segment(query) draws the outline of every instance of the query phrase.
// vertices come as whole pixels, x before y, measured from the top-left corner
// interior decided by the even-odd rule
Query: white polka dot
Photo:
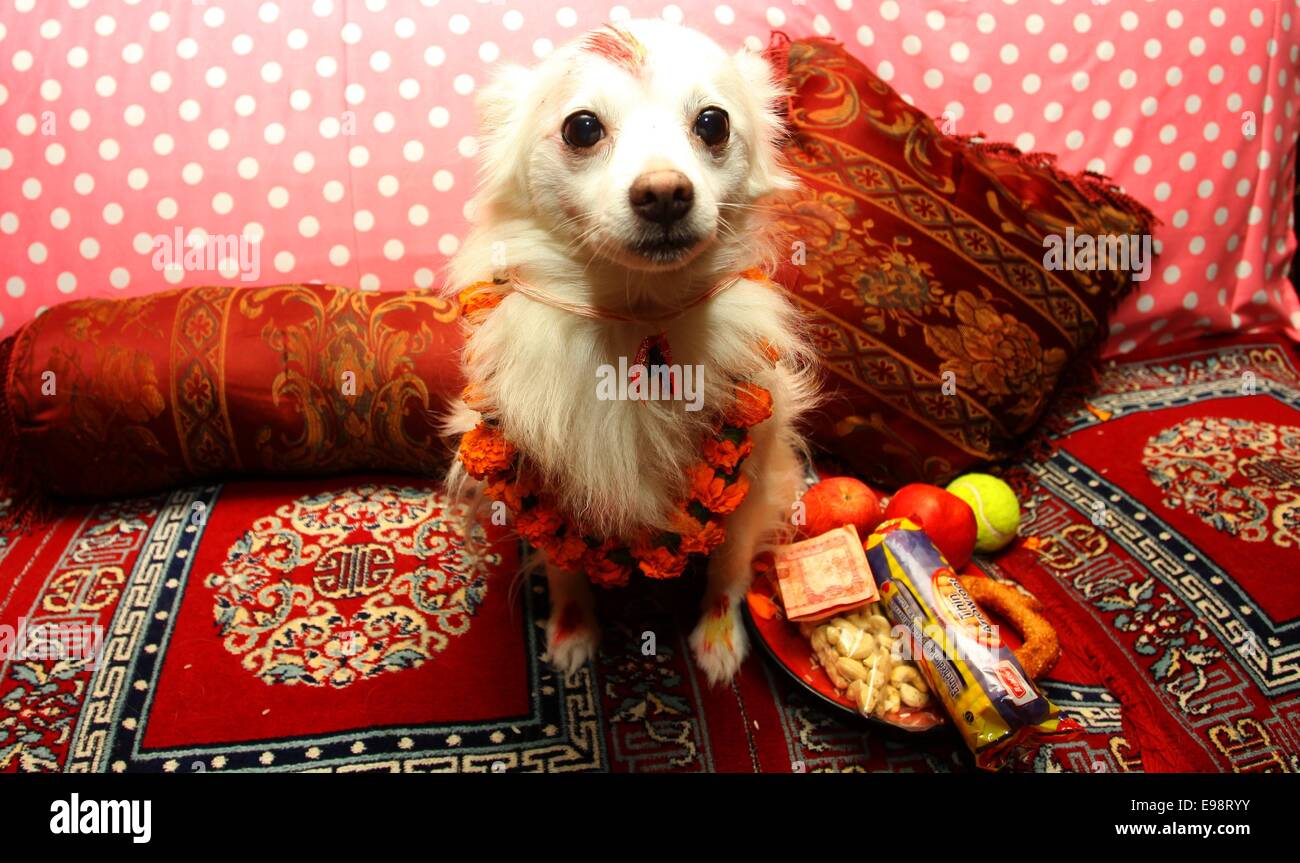
[[[23,296],[25,292],[25,282],[21,277],[15,276],[10,276],[6,283],[6,291],[11,298],[18,298]]]
[[[194,162],[189,162],[182,169],[181,175],[184,182],[191,185],[195,185],[202,181],[204,174],[202,166]]]
[[[328,258],[333,265],[341,267],[347,264],[350,259],[350,254],[349,250],[346,246],[339,244],[331,247],[328,253]]]
[[[79,245],[79,250],[81,255],[88,260],[92,260],[99,256],[100,248],[98,241],[94,238],[88,237],[82,240]]]
[[[349,163],[354,167],[360,168],[365,166],[369,161],[369,151],[364,145],[355,145],[349,150],[348,157]]]
[[[373,228],[375,222],[373,214],[367,210],[358,210],[353,217],[353,224],[355,229],[362,232],[367,232]]]
[[[416,227],[422,227],[428,222],[429,216],[428,208],[420,204],[416,204],[408,209],[408,220],[410,224]]]
[[[377,184],[378,191],[385,197],[391,197],[396,194],[399,189],[399,183],[396,177],[392,175],[384,175],[379,180]]]
[[[433,183],[436,190],[442,192],[450,190],[453,186],[454,182],[454,178],[451,172],[445,169],[441,169],[434,174]]]
[[[288,190],[282,186],[274,186],[268,192],[267,199],[271,207],[278,209],[282,208],[287,205],[289,198]]]
[[[287,273],[291,271],[295,264],[295,257],[290,251],[280,251],[273,257],[273,266],[278,272]]]
[[[438,249],[443,255],[450,256],[454,254],[459,247],[459,239],[453,235],[449,234],[443,234],[438,241]]]

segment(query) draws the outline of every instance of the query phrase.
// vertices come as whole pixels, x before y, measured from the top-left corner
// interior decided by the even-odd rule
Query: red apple
[[[822,480],[807,490],[802,499],[805,509],[805,524],[799,527],[799,536],[804,537],[813,537],[847,524],[853,524],[861,537],[865,538],[883,518],[879,498],[865,483],[850,477],[833,477]]]
[[[906,518],[914,522],[924,530],[954,570],[960,570],[969,560],[974,548],[978,531],[974,512],[967,503],[944,489],[934,485],[916,483],[903,486],[891,499],[884,515],[886,519]]]

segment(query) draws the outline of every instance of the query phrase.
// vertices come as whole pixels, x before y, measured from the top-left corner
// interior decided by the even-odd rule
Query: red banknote
[[[827,618],[877,599],[878,593],[857,530],[850,524],[798,543],[777,547],[773,552],[778,583],[787,619],[794,621],[813,621]]]

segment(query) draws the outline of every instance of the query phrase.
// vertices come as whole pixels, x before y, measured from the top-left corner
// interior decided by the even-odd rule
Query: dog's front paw
[[[547,643],[549,662],[557,671],[566,676],[576,671],[593,659],[597,651],[600,635],[593,613],[574,600],[569,600],[551,614],[546,626]]]
[[[717,597],[711,602],[690,637],[690,645],[698,665],[711,685],[732,680],[748,652],[748,640],[740,617],[738,604],[725,594]]]

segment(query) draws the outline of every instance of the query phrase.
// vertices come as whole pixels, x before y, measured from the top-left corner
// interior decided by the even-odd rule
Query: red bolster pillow
[[[19,497],[110,498],[159,490],[179,484],[243,474],[315,475],[370,470],[430,474],[448,455],[437,434],[439,409],[462,388],[457,354],[462,343],[457,303],[422,292],[365,292],[329,285],[288,285],[262,288],[194,287],[127,299],[91,299],[54,306],[0,344],[0,484]]]

